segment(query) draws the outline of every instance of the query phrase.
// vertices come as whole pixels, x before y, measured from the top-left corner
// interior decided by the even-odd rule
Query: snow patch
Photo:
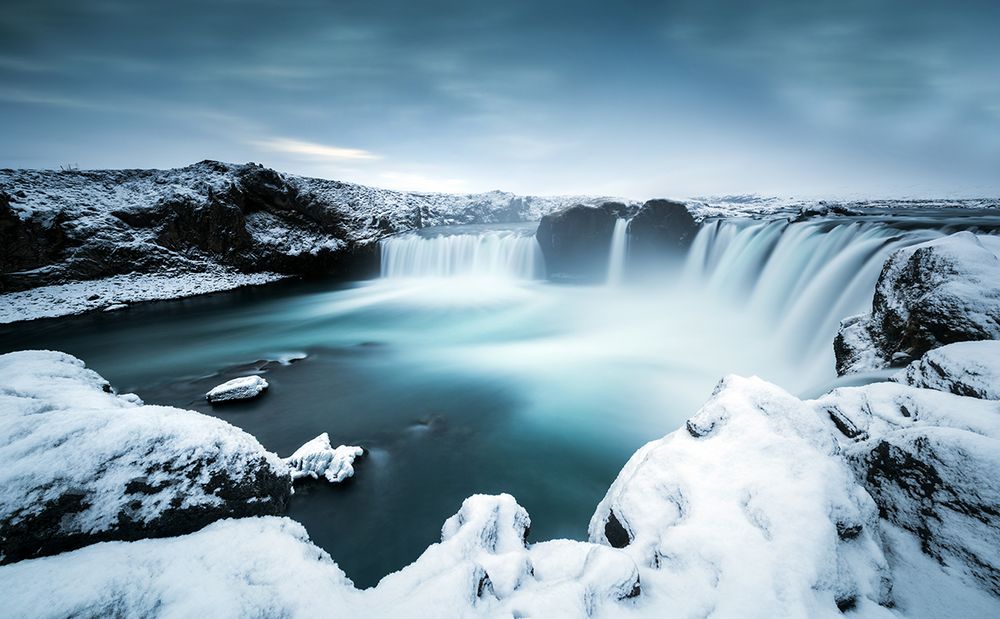
[[[287,276],[271,273],[246,274],[222,269],[199,273],[130,274],[42,287],[0,295],[0,324],[78,314],[94,310],[123,307],[130,303],[178,298],[228,290],[247,286],[264,284],[282,279]]]
[[[362,447],[341,445],[336,448],[332,447],[328,433],[324,432],[301,446],[290,456],[284,460],[290,469],[293,480],[308,477],[317,479],[322,476],[332,483],[338,483],[354,475],[353,463],[355,459],[362,456],[364,452]]]
[[[913,386],[949,392],[954,394],[992,400],[1000,400],[1000,341],[990,340],[985,341],[953,343],[928,352],[920,359],[913,362],[902,371],[892,377],[893,381]]]

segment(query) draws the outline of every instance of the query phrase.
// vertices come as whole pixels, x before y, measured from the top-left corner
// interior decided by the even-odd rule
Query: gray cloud
[[[333,175],[373,184],[406,183],[475,190],[500,187],[529,192],[611,191],[635,196],[756,191],[788,194],[850,192],[926,194],[1000,193],[1000,47],[992,31],[1000,20],[996,3],[880,0],[825,2],[743,2],[735,0],[683,0],[633,3],[512,1],[504,3],[294,0],[282,3],[237,0],[72,3],[64,0],[14,0],[0,26],[0,166],[55,166],[70,158],[84,166],[177,165],[209,157],[237,160],[264,158],[265,163],[303,173]],[[323,148],[350,149],[379,156],[352,168]],[[278,143],[313,147],[273,148]]]

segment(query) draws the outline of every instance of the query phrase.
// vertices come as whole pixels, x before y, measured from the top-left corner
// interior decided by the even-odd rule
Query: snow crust
[[[255,398],[268,388],[268,383],[264,378],[258,375],[252,375],[232,379],[213,388],[206,393],[206,399],[211,403],[250,399]]]
[[[271,273],[241,273],[220,268],[197,273],[129,274],[94,280],[71,282],[0,295],[0,324],[77,314],[99,309],[109,309],[123,304],[185,297],[268,283],[282,279],[287,276]]]
[[[324,432],[301,446],[290,456],[284,460],[291,472],[293,480],[308,477],[315,479],[323,477],[332,483],[338,483],[354,475],[353,463],[355,459],[362,456],[364,452],[362,447],[341,445],[336,448],[332,447],[328,433]]]
[[[893,381],[913,386],[949,392],[954,394],[992,400],[1000,400],[1000,341],[989,340],[985,341],[953,343],[928,352],[920,359],[911,363],[902,371],[892,377]]]

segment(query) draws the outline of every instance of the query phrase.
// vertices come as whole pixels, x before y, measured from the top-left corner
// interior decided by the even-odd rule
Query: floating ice
[[[215,387],[206,394],[208,401],[213,403],[218,402],[249,399],[256,397],[270,386],[265,379],[257,375],[253,375],[230,380]]]

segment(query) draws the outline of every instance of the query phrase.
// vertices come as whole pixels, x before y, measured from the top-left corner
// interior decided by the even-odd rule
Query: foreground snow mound
[[[922,550],[956,572],[966,574],[1000,597],[1000,477],[1000,403],[890,383],[879,383],[864,387],[839,389],[813,402],[817,409],[830,417],[839,431],[841,452],[878,505],[883,518],[918,536]]]
[[[363,456],[364,451],[362,447],[341,445],[336,448],[332,447],[328,433],[325,432],[304,444],[284,461],[290,470],[293,480],[308,477],[317,479],[321,476],[326,478],[330,483],[338,483],[354,475],[353,463],[355,458]]]
[[[465,500],[460,511],[446,522],[442,530],[442,542],[428,548],[415,563],[383,579],[374,591],[391,603],[410,601],[413,609],[424,608],[429,615],[411,611],[412,616],[439,615],[443,612],[456,616],[472,610],[487,616],[587,617],[613,606],[628,607],[628,600],[640,594],[639,574],[634,562],[626,555],[613,549],[583,542],[559,540],[527,546],[525,541],[530,525],[528,514],[510,495],[503,494],[498,496],[476,495]]]
[[[639,593],[638,570],[628,555],[607,547],[565,540],[527,546],[524,541],[529,523],[528,515],[509,495],[491,496],[478,495],[465,500],[460,511],[443,525],[442,541],[429,547],[415,563],[383,579],[376,588],[358,591],[326,553],[311,544],[302,526],[285,518],[253,518],[218,522],[196,533],[171,539],[99,544],[69,553],[0,567],[0,591],[5,591],[5,603],[0,609],[1,617],[131,616],[212,617],[216,618],[354,616],[387,617],[483,616],[584,617],[606,611],[630,609],[630,598]]]
[[[0,567],[0,591],[5,592],[0,617],[21,618],[108,617],[210,617],[215,618],[353,616],[362,609],[354,600],[359,594],[344,574],[325,552],[310,543],[303,526],[286,518],[266,517],[219,521],[197,532],[175,538],[98,544],[73,552]]]
[[[590,540],[624,549],[643,569],[643,603],[670,609],[671,616],[788,616],[837,617],[849,607],[876,613],[892,603],[890,573],[880,544],[877,507],[836,454],[837,446],[825,421],[803,402],[760,379],[729,376],[720,383],[712,397],[684,428],[643,447],[630,459],[596,510],[590,524]]]
[[[852,317],[843,321],[835,343],[838,374],[844,374],[900,365],[922,356],[925,352],[949,343],[1000,338],[1000,238],[959,232],[952,235],[896,251],[887,259],[877,284],[871,313]]]
[[[982,399],[1000,400],[1000,341],[992,341],[966,342],[951,344],[929,352],[892,378],[896,382]]]
[[[212,403],[250,399],[255,398],[270,386],[265,379],[258,375],[253,375],[233,379],[225,382],[211,389],[206,395],[206,399]]]
[[[255,438],[219,419],[175,408],[145,405],[135,395],[115,395],[108,383],[73,356],[51,351],[25,351],[0,355],[0,501],[0,563],[64,551],[104,540],[126,540],[187,533],[223,517],[282,513],[291,491],[288,469],[276,455],[265,450]]]

